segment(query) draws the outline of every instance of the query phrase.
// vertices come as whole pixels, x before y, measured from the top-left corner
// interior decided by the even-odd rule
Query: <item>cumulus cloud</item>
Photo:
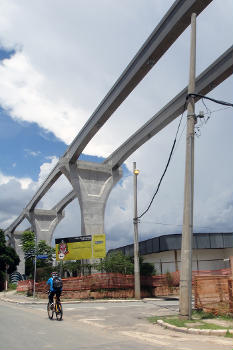
[[[80,109],[76,109],[69,106],[62,100],[54,102],[49,99],[44,92],[44,88],[45,80],[42,74],[35,70],[27,56],[22,52],[18,52],[10,58],[4,60],[0,66],[0,73],[2,77],[0,84],[0,103],[2,107],[6,109],[13,118],[30,122],[36,122],[38,125],[46,130],[52,131],[57,137],[68,144],[72,141],[76,134],[75,131],[83,124],[86,119],[86,114]]]

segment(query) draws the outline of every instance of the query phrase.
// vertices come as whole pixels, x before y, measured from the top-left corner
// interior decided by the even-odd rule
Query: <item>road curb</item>
[[[228,332],[233,335],[233,330],[223,329],[215,330],[190,328],[184,327],[178,327],[167,323],[162,320],[157,320],[156,324],[157,324],[166,329],[173,330],[177,332],[187,333],[190,334],[205,335],[222,336],[226,336],[227,332]]]
[[[106,303],[110,302],[114,303],[133,302],[137,302],[142,301],[140,302],[144,302],[147,300],[141,300],[129,299],[131,300],[123,299],[99,299],[90,299],[86,300],[67,300],[69,301],[62,300],[62,304],[75,304],[91,302],[96,303]],[[49,302],[46,300],[42,301],[42,300],[19,300],[12,298],[12,299],[4,297],[0,297],[0,301],[4,301],[6,302],[18,304],[32,305],[39,304],[43,304],[45,305]]]

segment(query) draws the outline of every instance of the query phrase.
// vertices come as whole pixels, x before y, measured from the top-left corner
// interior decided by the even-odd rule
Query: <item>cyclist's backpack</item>
[[[53,287],[54,291],[61,291],[63,285],[62,280],[58,277],[54,277],[53,280]]]

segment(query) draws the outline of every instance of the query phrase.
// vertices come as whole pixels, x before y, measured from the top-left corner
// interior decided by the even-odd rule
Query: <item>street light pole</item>
[[[8,276],[7,271],[9,267],[9,266],[7,263],[5,266],[5,291],[9,290],[8,289]]]
[[[181,257],[180,287],[180,299],[179,306],[180,316],[191,319],[192,307],[192,251],[193,229],[193,204],[194,182],[194,129],[196,121],[195,112],[195,103],[194,98],[189,96],[187,110],[187,123],[186,146],[185,180],[184,197],[183,229],[182,234]],[[195,93],[195,79],[196,57],[196,15],[194,12],[191,17],[191,38],[190,61],[190,68],[189,79],[188,94]]]
[[[140,282],[140,275],[139,256],[138,233],[138,220],[137,215],[138,217],[137,210],[137,177],[140,171],[136,169],[136,162],[133,162],[134,183],[134,217],[133,221],[134,225],[134,283],[135,299],[141,299]]]
[[[37,237],[36,232],[34,229],[35,239],[35,246],[34,261],[34,274],[33,289],[33,297],[35,300],[36,290],[36,279],[37,263]]]

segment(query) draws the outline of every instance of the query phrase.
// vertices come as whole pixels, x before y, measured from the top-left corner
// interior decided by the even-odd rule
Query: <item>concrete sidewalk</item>
[[[41,299],[36,297],[34,298],[31,296],[27,296],[26,293],[22,292],[18,292],[14,291],[0,292],[0,300],[13,303],[22,304],[47,304],[48,300],[49,299]],[[164,300],[164,298],[145,298],[140,300],[132,299],[84,299],[86,300],[78,299],[80,300],[74,299],[63,299],[61,298],[62,303],[65,304],[83,303],[88,302],[101,302],[105,303],[110,302],[138,302],[148,300]],[[168,300],[167,296],[165,299]]]

